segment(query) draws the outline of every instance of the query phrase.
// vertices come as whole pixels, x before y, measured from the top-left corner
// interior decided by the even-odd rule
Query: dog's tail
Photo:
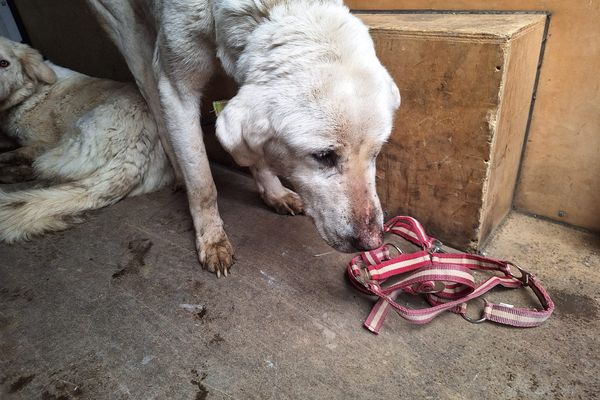
[[[46,188],[35,188],[11,192],[0,191],[0,240],[10,243],[20,240],[27,240],[34,236],[47,232],[63,230],[75,223],[82,221],[81,214],[85,211],[101,208],[115,203],[125,197],[139,185],[139,174],[128,173],[126,165],[120,168],[106,169],[102,168],[89,176],[73,182],[64,183]]]

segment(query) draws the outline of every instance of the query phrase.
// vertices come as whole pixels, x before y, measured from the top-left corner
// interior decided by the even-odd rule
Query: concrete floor
[[[511,259],[538,274],[558,305],[554,315],[541,327],[529,329],[508,328],[490,323],[474,325],[453,314],[442,315],[426,326],[412,326],[391,313],[379,337],[363,329],[361,324],[370,309],[371,299],[357,294],[344,277],[344,266],[349,256],[336,253],[323,243],[306,217],[282,217],[263,207],[249,178],[215,167],[221,213],[236,250],[237,261],[231,277],[219,279],[198,267],[184,193],[161,192],[128,200],[90,215],[88,222],[68,231],[14,246],[0,245],[0,399],[421,399],[592,399],[600,393],[599,363],[600,359],[599,320],[600,246],[599,237],[517,214],[511,216],[487,249],[489,255]],[[534,305],[531,296],[512,291],[498,291],[491,298]]]

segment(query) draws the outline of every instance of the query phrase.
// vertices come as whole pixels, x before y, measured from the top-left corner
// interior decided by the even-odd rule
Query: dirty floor
[[[283,217],[268,210],[259,200],[251,180],[240,174],[215,167],[221,213],[236,251],[237,262],[230,277],[220,279],[198,268],[184,192],[165,191],[124,201],[112,207],[89,214],[88,222],[68,231],[14,246],[0,245],[0,399],[486,399],[593,399],[600,393],[599,285],[600,281],[600,245],[598,237],[515,213],[510,217],[487,249],[488,255],[514,260],[540,277],[558,305],[554,315],[541,327],[529,329],[508,328],[489,323],[474,325],[453,314],[442,315],[426,326],[412,326],[391,313],[378,337],[361,327],[372,300],[357,293],[344,278],[344,265],[349,256],[333,252],[319,237],[307,217]],[[501,290],[492,294],[493,299],[535,306],[531,295]]]

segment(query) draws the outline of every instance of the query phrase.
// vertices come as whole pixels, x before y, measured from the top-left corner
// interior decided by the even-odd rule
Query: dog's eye
[[[312,154],[312,157],[321,164],[328,167],[334,167],[337,163],[339,157],[338,156],[333,150],[327,150]]]
[[[10,62],[6,60],[0,60],[0,68],[5,68],[9,66],[10,64]]]

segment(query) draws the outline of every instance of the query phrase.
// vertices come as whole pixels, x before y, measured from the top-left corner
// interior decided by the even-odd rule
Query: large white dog
[[[145,102],[133,84],[93,78],[44,62],[37,51],[25,45],[0,37],[0,130],[22,146],[13,151],[0,153],[0,183],[15,182],[35,177],[50,181],[48,186],[8,192],[0,190],[0,240],[11,242],[50,231],[64,229],[84,211],[103,207],[114,203],[125,197],[157,190],[173,181],[174,175],[159,139],[156,126]]]
[[[263,198],[271,206],[294,213],[303,210],[313,219],[322,237],[341,252],[380,246],[382,239],[382,213],[375,187],[375,159],[391,130],[394,111],[400,106],[399,90],[377,58],[367,28],[337,0],[87,0],[125,58],[158,124],[162,142],[178,174],[185,182],[197,239],[200,264],[219,275],[227,273],[233,261],[233,252],[217,208],[217,198],[203,142],[199,111],[204,87],[218,61],[240,86],[239,93],[226,106],[217,121],[217,137],[239,164],[250,167]],[[287,177],[298,194],[284,187],[277,176]]]

